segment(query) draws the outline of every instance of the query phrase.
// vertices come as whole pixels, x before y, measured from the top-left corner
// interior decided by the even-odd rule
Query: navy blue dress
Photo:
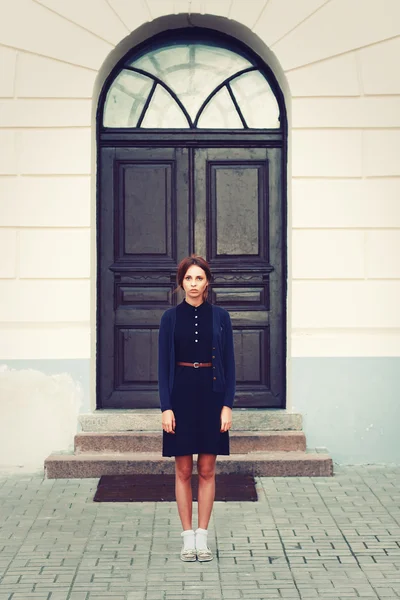
[[[178,456],[203,453],[229,455],[229,431],[220,433],[220,416],[223,404],[224,393],[212,391],[213,367],[195,368],[176,365],[174,381],[171,398],[171,403],[176,423],[175,434],[163,431],[163,456]],[[206,301],[196,308],[184,301],[177,306],[176,321],[174,336],[176,362],[212,362],[212,305]]]

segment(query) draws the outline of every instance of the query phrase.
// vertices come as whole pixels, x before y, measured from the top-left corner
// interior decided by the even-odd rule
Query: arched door
[[[211,38],[203,32],[186,34],[181,31],[172,38],[159,38],[124,59],[106,83],[99,109],[99,161],[98,236],[97,387],[99,408],[133,408],[158,407],[157,378],[157,350],[158,328],[163,311],[180,300],[174,292],[177,263],[192,251],[203,256],[210,262],[214,277],[211,290],[211,301],[228,309],[233,322],[237,372],[236,407],[285,407],[285,218],[284,181],[286,122],[282,99],[273,76],[253,55],[224,38]]]

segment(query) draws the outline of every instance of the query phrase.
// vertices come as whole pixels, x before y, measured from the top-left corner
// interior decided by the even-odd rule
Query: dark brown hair
[[[176,278],[178,287],[183,289],[183,281],[187,271],[193,264],[201,268],[205,273],[208,282],[210,282],[212,278],[211,271],[209,265],[206,260],[202,257],[195,254],[189,256],[182,259],[178,266],[177,270],[177,274]],[[208,285],[203,292],[203,300],[207,300],[208,290]]]

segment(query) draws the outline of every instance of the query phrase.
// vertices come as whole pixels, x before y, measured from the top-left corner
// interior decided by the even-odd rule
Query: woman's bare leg
[[[191,479],[193,467],[193,455],[175,456],[175,491],[178,510],[182,525],[184,531],[192,529],[192,494]]]
[[[197,467],[199,479],[198,494],[198,527],[207,530],[212,510],[215,494],[215,475],[216,455],[212,454],[198,454]]]

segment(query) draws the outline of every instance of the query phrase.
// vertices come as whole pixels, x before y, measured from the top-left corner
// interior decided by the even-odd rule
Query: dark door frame
[[[246,134],[226,134],[226,132],[192,132],[176,131],[150,132],[143,132],[134,136],[125,132],[104,133],[98,148],[130,148],[151,147],[155,149],[165,147],[187,147],[189,151],[189,163],[193,158],[193,153],[196,148],[208,148],[212,147],[225,148],[250,148],[254,147],[277,148],[282,149],[281,172],[281,204],[282,217],[281,246],[282,250],[281,258],[282,272],[280,300],[283,315],[287,315],[287,260],[286,243],[287,223],[285,174],[286,170],[286,155],[284,145],[276,133],[270,134],[266,140],[266,132]],[[96,343],[97,347],[96,358],[96,408],[101,409],[101,400],[99,396],[100,386],[100,358],[99,351],[101,344],[101,332],[100,321],[101,299],[100,288],[101,284],[100,261],[99,253],[101,248],[99,234],[101,229],[100,184],[98,182],[97,227],[97,278]],[[287,326],[286,318],[283,318],[281,324],[281,341],[280,346],[283,358],[287,356],[287,340],[286,336]],[[286,368],[286,361],[282,363],[283,375],[283,387],[282,391],[284,399],[281,408],[285,410],[287,401]],[[189,232],[189,253],[194,252],[194,232]],[[189,194],[189,203],[191,198],[193,194],[193,189]],[[102,174],[98,171],[99,182]],[[216,266],[214,273],[219,270]],[[236,271],[242,269],[232,268]]]
[[[281,300],[283,314],[287,315],[287,118],[284,97],[273,72],[252,50],[231,36],[208,29],[196,28],[186,30],[181,29],[164,32],[145,42],[123,57],[115,66],[106,80],[100,95],[97,111],[96,126],[97,153],[96,162],[97,166],[96,193],[96,256],[97,260],[96,287],[96,407],[101,409],[98,396],[99,384],[99,356],[98,352],[100,336],[100,262],[99,258],[100,204],[101,187],[100,154],[102,148],[143,147],[182,147],[191,148],[213,147],[226,148],[282,148],[281,173],[282,224],[282,240],[282,277]],[[240,53],[251,56],[254,63],[266,76],[277,99],[280,109],[280,129],[247,129],[237,130],[215,129],[210,130],[188,129],[156,129],[152,130],[119,128],[106,128],[101,125],[105,100],[109,86],[129,55],[136,55],[150,48],[152,44],[175,39],[177,35],[181,38],[188,34],[192,40],[195,35],[227,46]],[[287,319],[282,322],[282,347],[283,356],[287,356]],[[285,409],[287,385],[284,389],[285,401]],[[287,371],[285,363],[285,384]]]

